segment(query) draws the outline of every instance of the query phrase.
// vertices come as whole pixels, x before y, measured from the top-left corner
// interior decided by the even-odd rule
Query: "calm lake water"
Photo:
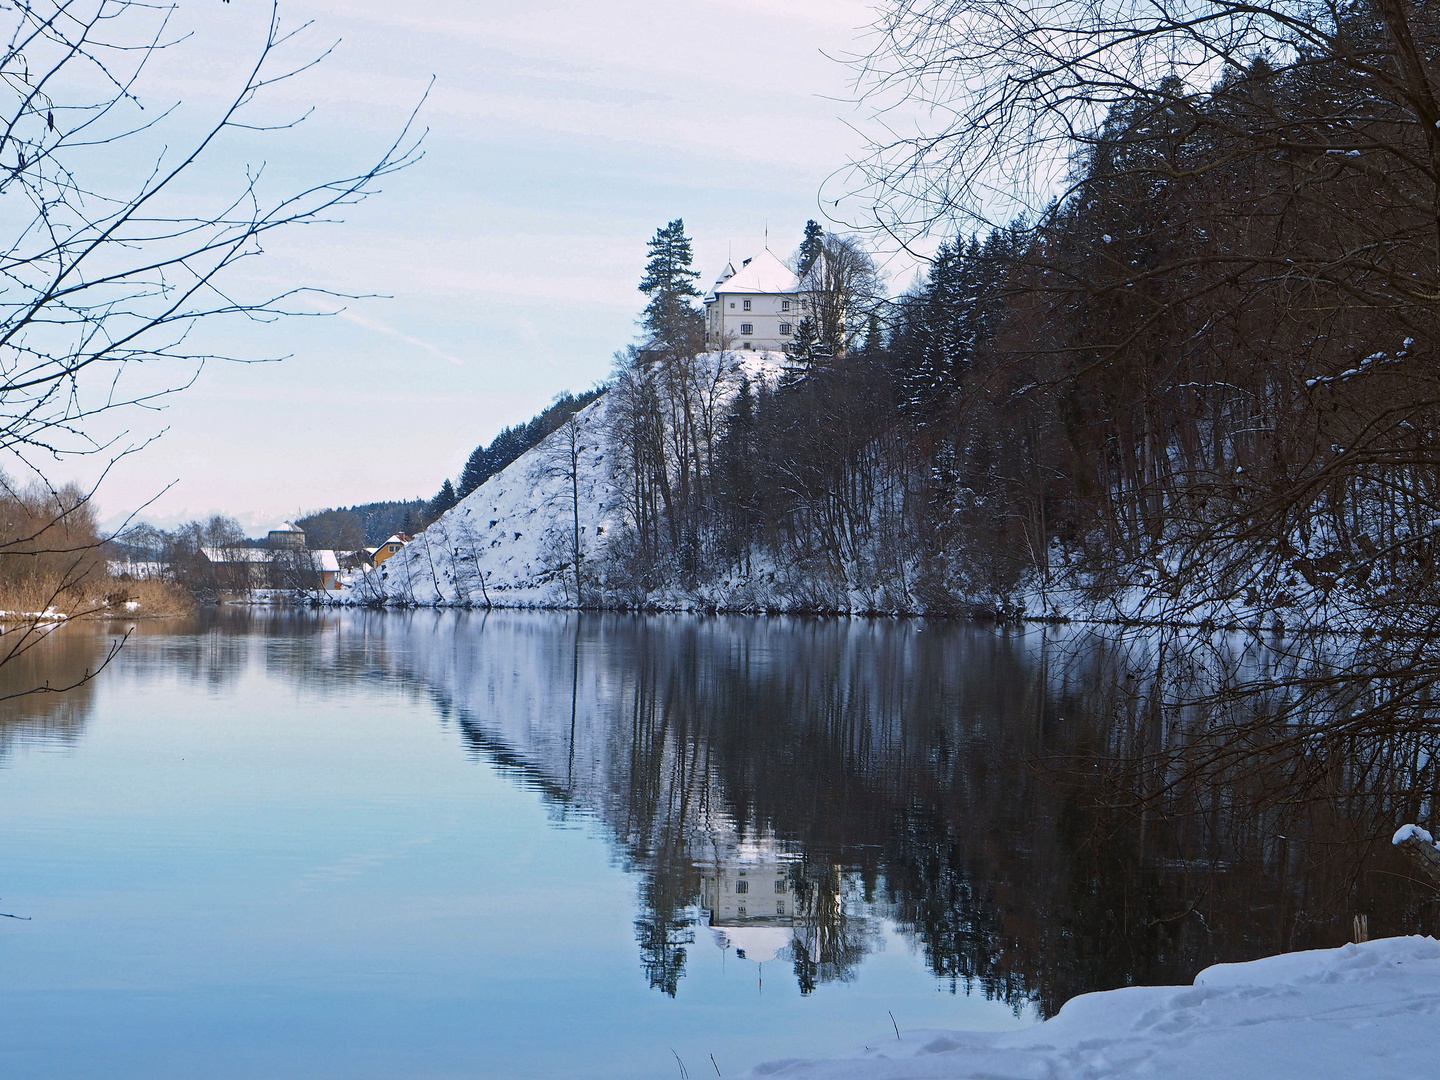
[[[1428,928],[1424,899],[1333,857],[1305,856],[1304,822],[1290,820],[1280,859],[1269,826],[1252,820],[1166,830],[1094,798],[1118,751],[1106,733],[1125,709],[1111,645],[1048,633],[917,622],[534,614],[219,612],[185,623],[141,624],[111,666],[81,689],[5,702],[0,723],[0,911],[30,920],[0,919],[0,1075],[7,1077],[656,1077],[736,1075],[767,1059],[837,1053],[914,1026],[1000,1030],[1036,1022],[1076,993],[1129,983],[1186,981],[1207,963],[1342,941],[1351,910],[1371,911],[1371,934]],[[72,626],[0,674],[11,687],[65,683],[99,662],[122,627]]]

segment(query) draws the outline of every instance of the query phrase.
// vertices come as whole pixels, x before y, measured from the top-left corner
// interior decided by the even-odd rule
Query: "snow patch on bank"
[[[1040,1080],[1044,1078],[1165,1078],[1169,1080],[1397,1080],[1440,1075],[1440,1041],[1436,1037],[1435,1018],[1440,1009],[1440,942],[1428,937],[1404,937],[1209,967],[1188,987],[1135,987],[1078,996],[1047,1022],[1013,1033],[977,1033],[929,1030],[904,1032],[897,1041],[886,1016],[878,1019],[872,1042],[850,1057],[825,1060],[785,1060],[759,1065],[748,1076],[808,1080]]]
[[[1405,824],[1392,836],[1392,844],[1397,846],[1413,838],[1425,843],[1433,844],[1434,840],[1429,831],[1415,824]]]

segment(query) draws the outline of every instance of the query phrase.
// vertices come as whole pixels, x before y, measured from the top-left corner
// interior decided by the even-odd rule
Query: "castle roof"
[[[800,286],[800,279],[774,255],[767,249],[744,262],[739,270],[717,282],[712,289],[712,296],[723,294],[776,294],[797,292]]]

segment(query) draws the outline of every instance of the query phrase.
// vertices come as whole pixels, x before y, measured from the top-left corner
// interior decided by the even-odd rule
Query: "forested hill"
[[[1397,634],[1437,624],[1435,522],[1440,521],[1440,400],[1436,191],[1440,178],[1426,173],[1428,131],[1408,119],[1393,83],[1350,53],[1315,52],[1286,67],[1255,58],[1201,91],[1165,78],[1118,101],[1094,131],[1075,141],[1072,190],[1037,221],[949,240],[923,283],[895,301],[835,285],[835,319],[819,322],[830,279],[857,261],[855,248],[827,235],[811,276],[817,324],[770,384],[747,380],[730,355],[699,349],[683,222],[672,222],[652,240],[646,349],[636,350],[607,395],[604,452],[624,514],[604,539],[553,541],[551,569],[594,603],[771,606],[787,609],[1070,614],[1113,598],[1135,617],[1216,619],[1250,626],[1318,619],[1358,629],[1393,620]],[[1379,32],[1358,9],[1347,30],[1367,41]],[[564,531],[564,512],[537,503],[536,518]]]
[[[392,535],[422,529],[429,521],[423,517],[426,506],[425,500],[379,502],[315,511],[297,520],[296,524],[305,531],[310,548],[327,548],[339,550],[355,550],[362,546],[377,546]]]

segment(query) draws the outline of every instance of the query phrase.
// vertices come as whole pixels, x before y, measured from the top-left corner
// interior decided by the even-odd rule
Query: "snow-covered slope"
[[[345,600],[362,603],[385,602],[427,606],[453,604],[500,607],[563,606],[573,602],[573,582],[563,578],[569,559],[572,499],[568,460],[562,461],[562,432],[556,432],[479,487],[382,565],[349,584],[342,594]],[[604,435],[609,395],[603,395],[574,417],[581,437],[577,471],[582,550],[593,557],[624,518],[611,476]]]
[[[571,488],[568,435],[563,427],[483,484],[381,566],[349,580],[334,598],[343,603],[495,607],[564,607],[576,604],[572,559],[574,508],[578,505],[582,561],[598,573],[607,543],[622,529],[626,518],[612,468],[606,434],[611,395],[604,394],[574,416],[579,432],[578,501]],[[713,354],[708,358],[721,366],[722,407],[733,397],[742,374],[753,382],[776,379],[785,359],[779,353]]]
[[[1440,1039],[1436,1039],[1436,1015],[1440,1010],[1440,943],[1431,938],[1407,937],[1277,956],[1242,964],[1216,965],[1201,972],[1192,987],[1134,987],[1073,998],[1051,1021],[1012,1033],[908,1031],[898,1042],[881,1016],[873,1042],[853,1057],[818,1061],[778,1061],[756,1067],[749,1076],[843,1080],[1040,1080],[1044,1078],[1141,1078],[1167,1080],[1409,1080],[1440,1075]]]

